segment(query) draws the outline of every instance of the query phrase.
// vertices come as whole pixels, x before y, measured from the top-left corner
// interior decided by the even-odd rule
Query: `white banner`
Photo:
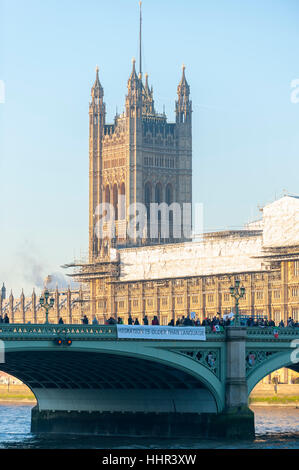
[[[205,341],[206,339],[205,327],[175,327],[169,326],[143,325],[125,325],[117,324],[117,337],[120,339],[143,339],[170,340],[191,340],[196,341],[200,340]]]
[[[235,316],[234,312],[231,311],[229,314],[224,314],[223,317],[224,320],[230,319],[234,317]]]

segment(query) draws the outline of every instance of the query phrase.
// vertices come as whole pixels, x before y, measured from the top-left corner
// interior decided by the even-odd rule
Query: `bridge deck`
[[[92,325],[72,324],[68,325],[42,324],[0,324],[0,339],[11,340],[17,339],[22,340],[38,338],[43,340],[50,339],[60,336],[67,336],[73,339],[108,340],[113,340],[126,341],[129,339],[121,339],[117,337],[117,325]],[[276,341],[289,340],[292,338],[299,337],[299,328],[260,327],[247,327],[247,335],[248,339],[261,339],[267,341],[271,340]],[[206,339],[209,341],[224,341],[226,336],[226,331],[212,332],[211,327],[206,327]],[[273,337],[276,330],[278,333],[278,338]],[[158,341],[149,338],[147,341]],[[133,337],[134,341],[138,341]]]

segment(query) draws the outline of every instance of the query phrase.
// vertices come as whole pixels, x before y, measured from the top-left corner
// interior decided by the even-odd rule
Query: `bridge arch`
[[[134,347],[134,357],[137,357],[144,361],[153,361],[168,366],[181,371],[193,377],[202,383],[212,394],[216,403],[218,413],[224,409],[224,386],[214,373],[206,367],[183,354],[180,354],[169,347],[169,349],[160,349],[156,347],[151,347],[146,344],[142,344],[140,343],[136,349]],[[110,347],[111,343],[105,343],[105,349],[111,347],[115,354],[124,355],[131,355],[132,353],[130,345],[130,342],[118,342]]]
[[[152,399],[160,402],[161,407],[178,409],[182,404],[182,400],[194,402],[193,411],[197,407],[200,411],[200,404],[195,402],[203,397],[205,404],[201,411],[220,412],[224,409],[223,386],[215,374],[189,357],[174,351],[150,347],[145,344],[133,345],[125,341],[94,342],[90,341],[75,341],[70,348],[52,347],[46,346],[43,342],[36,341],[30,342],[6,343],[6,363],[0,365],[0,369],[17,377],[32,390],[38,402],[40,409],[54,409],[58,408],[65,410],[78,409],[87,410],[86,406],[96,410],[105,403],[107,408],[109,399],[115,402],[121,397],[125,400],[134,397],[138,402],[143,396],[146,402]]]
[[[291,359],[291,356],[295,349],[289,349],[289,350],[278,353],[274,355],[269,359],[265,361],[255,368],[249,374],[247,379],[248,389],[248,396],[253,389],[263,378],[277,370],[283,368],[283,367],[290,368],[299,372],[299,364],[294,364]]]

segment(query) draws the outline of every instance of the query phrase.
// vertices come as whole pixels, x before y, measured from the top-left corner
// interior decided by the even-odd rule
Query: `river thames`
[[[30,433],[30,427],[31,405],[0,405],[0,449],[7,449],[299,449],[299,407],[265,407],[251,406],[255,414],[256,438],[252,441],[236,441],[189,439],[171,439],[152,438],[146,439],[142,438],[106,437],[95,436],[43,434],[37,435]]]

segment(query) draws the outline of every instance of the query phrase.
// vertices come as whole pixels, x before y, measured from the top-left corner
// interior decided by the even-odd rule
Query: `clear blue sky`
[[[122,110],[133,56],[138,57],[138,0],[0,0],[0,78],[6,84],[6,102],[0,105],[0,173],[1,220],[0,279],[19,296],[21,286],[29,294],[33,285],[48,274],[59,271],[59,267],[87,250],[88,236],[88,104],[97,64],[100,68],[100,79],[104,88],[108,122],[112,120],[116,109]],[[193,103],[193,201],[204,203],[205,229],[209,230],[240,226],[259,215],[257,208],[281,195],[284,189],[299,194],[299,104],[291,104],[291,81],[299,78],[299,0],[143,0],[143,68],[153,86],[156,108],[162,112],[164,104],[170,121],[174,121],[174,106],[177,85],[181,76],[181,65],[185,62]]]

